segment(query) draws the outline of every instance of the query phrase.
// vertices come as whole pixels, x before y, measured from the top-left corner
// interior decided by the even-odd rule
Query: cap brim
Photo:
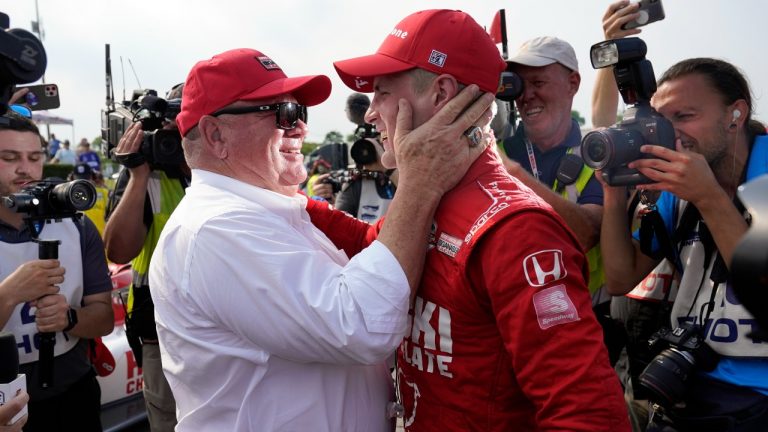
[[[516,56],[507,60],[508,63],[512,63],[521,64],[527,66],[536,67],[540,67],[547,66],[551,64],[557,63],[557,60],[551,58],[523,53]]]
[[[330,96],[331,90],[331,81],[326,75],[315,75],[313,76],[306,76],[278,79],[262,86],[254,91],[238,98],[241,100],[251,100],[262,99],[287,94],[292,94],[301,105],[312,106],[320,104]]]
[[[334,66],[342,81],[351,89],[360,92],[369,93],[374,91],[373,84],[374,77],[396,73],[415,68],[412,64],[378,53],[370,55],[334,62]]]

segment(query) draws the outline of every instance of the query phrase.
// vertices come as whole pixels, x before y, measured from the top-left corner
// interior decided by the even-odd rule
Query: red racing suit
[[[619,381],[609,362],[600,327],[593,314],[587,286],[588,265],[576,238],[553,209],[523,184],[507,174],[494,151],[488,150],[475,162],[460,183],[444,196],[435,214],[422,280],[411,312],[413,325],[397,352],[397,376],[405,410],[404,423],[408,431],[629,431],[630,427]],[[329,210],[325,203],[311,202],[308,207],[313,223],[351,256],[373,240],[383,220],[373,227]]]

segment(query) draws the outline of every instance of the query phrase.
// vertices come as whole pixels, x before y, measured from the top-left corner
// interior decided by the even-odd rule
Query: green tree
[[[580,126],[584,126],[586,122],[584,118],[580,115],[579,111],[575,110],[572,110],[571,114],[573,119],[576,120],[579,125]]]
[[[327,133],[323,141],[323,144],[327,144],[339,142],[344,142],[344,136],[339,132],[334,130]]]

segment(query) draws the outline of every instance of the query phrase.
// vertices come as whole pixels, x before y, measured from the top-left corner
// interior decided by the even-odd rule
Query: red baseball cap
[[[420,11],[410,15],[398,23],[388,35],[375,54],[346,60],[336,61],[334,65],[343,82],[353,90],[361,92],[373,92],[373,79],[378,76],[391,74],[415,68],[420,68],[439,74],[450,74],[463,84],[477,84],[483,91],[496,93],[499,86],[501,72],[506,69],[506,64],[488,33],[470,16],[462,11],[441,9]]]
[[[331,81],[327,76],[318,75],[289,78],[271,58],[256,50],[242,48],[228,51],[214,56],[210,59],[198,62],[189,73],[184,86],[181,111],[175,119],[182,137],[198,123],[201,117],[210,114],[239,100],[258,100],[286,94],[292,94],[300,104],[311,106],[319,104],[329,97],[331,90]]]

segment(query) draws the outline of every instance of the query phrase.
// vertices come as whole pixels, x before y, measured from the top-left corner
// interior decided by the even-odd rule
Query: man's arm
[[[104,241],[109,259],[117,263],[125,263],[136,257],[140,252],[146,237],[147,231],[143,218],[145,201],[150,172],[150,166],[145,163],[139,166],[129,169],[130,177],[124,192],[116,207],[110,216],[104,231]],[[143,138],[140,123],[134,123],[124,134],[115,152],[121,154],[137,152]]]
[[[589,250],[598,243],[602,218],[602,206],[594,204],[580,204],[574,203],[558,194],[532,176],[516,162],[507,157],[504,152],[500,152],[505,166],[509,173],[520,180],[554,208],[557,213],[564,219],[566,223],[576,235],[584,250]]]
[[[553,216],[537,211],[528,211],[505,220],[482,238],[470,257],[468,276],[476,288],[487,292],[499,331],[510,360],[509,364],[522,391],[536,410],[536,430],[601,431],[629,431],[626,409],[619,380],[610,365],[599,325],[591,309],[591,300],[586,284],[587,262],[577,243]],[[535,257],[541,268],[530,264],[531,257]],[[509,238],[516,238],[515,247],[509,247]],[[563,266],[553,267],[557,259]],[[553,268],[557,270],[541,275]]]
[[[83,273],[83,297],[80,302],[80,309],[76,307],[78,322],[68,333],[81,338],[92,338],[106,335],[110,333],[114,327],[114,318],[111,301],[111,291],[112,287],[107,268],[103,243],[93,223],[86,218],[82,218],[85,239],[82,265]],[[36,322],[40,331],[60,332],[69,325],[67,313],[71,305],[63,295],[57,294],[43,297],[33,304],[38,308],[36,315]]]
[[[41,297],[55,294],[59,292],[58,284],[63,283],[65,270],[60,264],[58,260],[34,260],[26,263],[17,268],[13,273],[0,282],[0,328],[4,328],[16,306],[22,303],[35,300]]]
[[[627,212],[627,192],[625,187],[614,187],[604,184],[604,205],[600,241],[607,291],[614,296],[623,295],[631,291],[658,263],[641,252],[638,244],[632,237]],[[596,176],[601,175],[598,170]]]
[[[616,121],[619,94],[613,73],[613,67],[598,69],[592,95],[592,123],[594,127],[607,127],[613,125]],[[604,15],[602,21],[605,40],[616,39],[641,33],[641,28],[622,30],[621,26],[638,17],[639,3],[632,3],[628,0],[621,0],[610,5]]]
[[[668,191],[676,196],[693,204],[701,214],[725,263],[730,264],[735,247],[747,231],[748,226],[744,218],[735,206],[732,199],[719,183],[704,156],[684,149],[678,138],[675,151],[661,146],[647,145],[641,147],[642,152],[650,154],[656,158],[639,160],[629,164],[629,168],[636,168],[657,183],[639,186],[640,189]]]

